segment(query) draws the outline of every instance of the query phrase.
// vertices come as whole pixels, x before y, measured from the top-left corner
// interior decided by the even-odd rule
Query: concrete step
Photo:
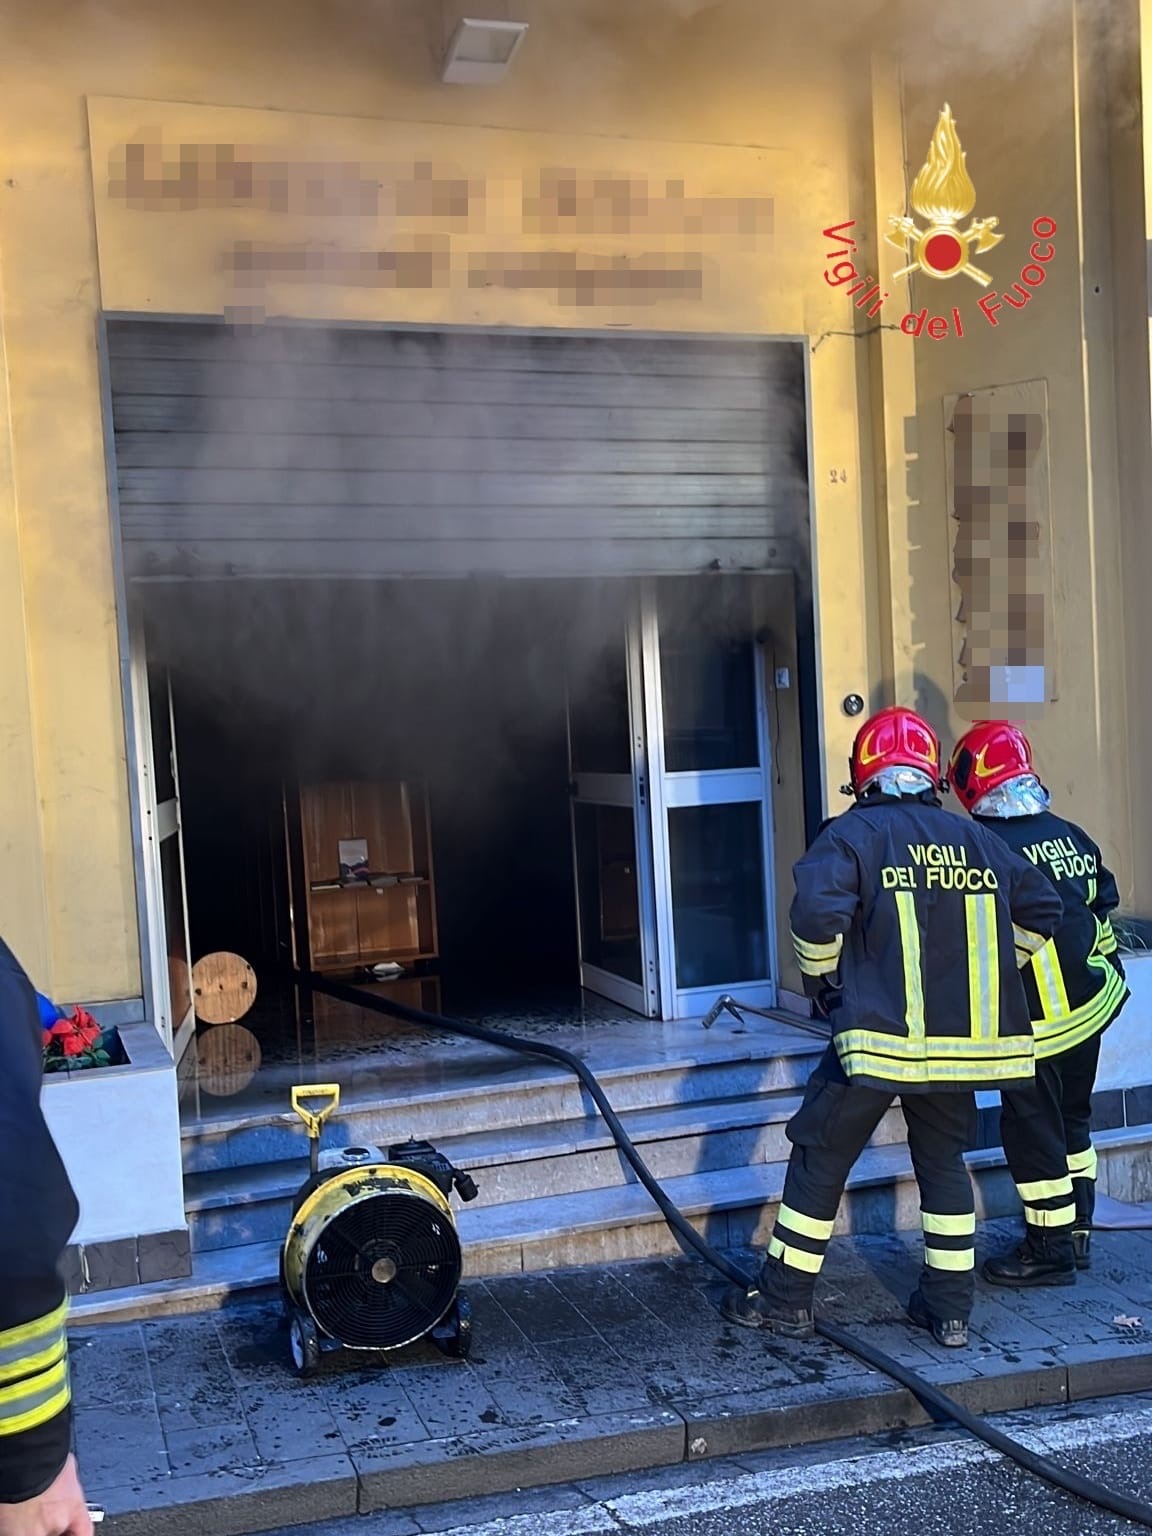
[[[646,1192],[636,1184],[460,1211],[459,1222],[466,1255],[466,1274],[476,1277],[677,1253],[678,1246]],[[73,1320],[78,1323],[120,1321],[216,1308],[237,1293],[276,1286],[280,1246],[278,1240],[195,1254],[192,1277],[123,1290],[98,1292],[73,1299]],[[738,1169],[725,1169],[666,1180],[666,1190],[698,1229],[719,1246],[761,1245],[771,1230],[786,1168],[782,1161]],[[837,1232],[880,1233],[919,1226],[918,1199],[907,1148],[896,1144],[868,1149],[853,1170],[837,1224]],[[1152,1124],[1101,1133],[1095,1139],[1101,1162],[1101,1188],[1120,1200],[1137,1201],[1152,1198]],[[1018,1214],[1018,1203],[999,1148],[972,1153],[967,1160],[976,1184],[978,1212],[983,1219]]]
[[[476,1061],[468,1072],[446,1065],[444,1087],[424,1081],[411,1085],[374,1071],[345,1089],[339,1112],[325,1130],[325,1145],[387,1145],[413,1136],[437,1142],[447,1137],[577,1121],[594,1111],[577,1078],[559,1068],[493,1052]],[[699,1051],[685,1050],[662,1059],[601,1069],[597,1074],[612,1105],[621,1112],[795,1091],[803,1086],[824,1046],[818,1037],[798,1030],[776,1029],[707,1039]],[[299,1163],[308,1156],[305,1129],[288,1105],[289,1087],[285,1086],[282,1105],[230,1117],[224,1112],[181,1128],[184,1173],[196,1174],[277,1162]]]
[[[480,1194],[469,1210],[634,1184],[635,1175],[619,1153],[602,1119],[596,1115],[575,1120],[441,1138],[436,1145],[457,1166],[475,1174]],[[789,1150],[784,1128],[802,1100],[798,1093],[777,1093],[741,1099],[671,1106],[625,1113],[623,1123],[658,1178],[667,1179],[786,1160]],[[186,1176],[185,1197],[193,1250],[202,1251],[278,1239],[287,1229],[293,1198],[307,1172],[307,1163],[282,1161]],[[903,1140],[905,1128],[899,1110],[887,1114],[874,1140],[877,1145]]]

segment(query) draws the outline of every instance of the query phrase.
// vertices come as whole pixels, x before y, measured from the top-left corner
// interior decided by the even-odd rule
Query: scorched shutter
[[[248,332],[197,322],[109,321],[108,344],[121,530],[128,574],[136,577],[567,575],[688,573],[708,568],[732,570],[797,569],[807,561],[807,526],[803,362],[797,344],[635,337],[352,330],[267,326]]]

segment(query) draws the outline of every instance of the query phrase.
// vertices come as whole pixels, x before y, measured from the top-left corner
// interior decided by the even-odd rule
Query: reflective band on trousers
[[[1075,1153],[1069,1153],[1067,1161],[1071,1178],[1080,1178],[1095,1179],[1098,1171],[1098,1157],[1094,1147],[1089,1147],[1086,1151]]]
[[[1076,1216],[1076,1204],[1069,1204],[1055,1209],[1041,1208],[1026,1206],[1024,1213],[1026,1223],[1032,1226],[1045,1229],[1073,1226]]]
[[[782,1203],[778,1208],[777,1221],[798,1234],[820,1241],[826,1242],[831,1238],[834,1227],[834,1220],[823,1220],[810,1217]]]
[[[793,1247],[774,1236],[769,1240],[768,1251],[770,1256],[780,1259],[788,1266],[814,1274],[819,1273],[823,1263],[824,1256]]]
[[[974,1268],[975,1256],[974,1247],[957,1250],[945,1250],[926,1246],[924,1252],[925,1263],[930,1268],[957,1271],[966,1271]]]
[[[51,1368],[0,1390],[0,1437],[24,1433],[46,1423],[57,1416],[68,1404],[70,1397],[67,1360],[63,1359]]]
[[[1070,1174],[1053,1180],[1043,1180],[1026,1183],[1018,1183],[1016,1187],[1022,1201],[1026,1204],[1033,1204],[1039,1201],[1071,1196],[1073,1192]]]
[[[976,1228],[976,1218],[975,1213],[953,1215],[922,1212],[921,1219],[924,1232],[944,1236],[963,1236],[974,1235]]]
[[[64,1352],[66,1346],[65,1329],[67,1302],[43,1318],[0,1332],[0,1384],[30,1375],[54,1363]]]

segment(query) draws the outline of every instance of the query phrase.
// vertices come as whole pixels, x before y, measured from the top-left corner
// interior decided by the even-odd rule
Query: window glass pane
[[[659,636],[666,767],[668,772],[691,772],[754,767],[758,764],[754,645],[748,591],[715,581],[662,584],[659,599]]]
[[[768,979],[768,962],[761,808],[757,802],[674,808],[668,814],[677,985],[682,988],[728,985]]]
[[[160,852],[165,928],[173,1028],[177,1030],[192,1008],[190,969],[186,943],[184,897],[177,835],[171,835],[161,843]]]
[[[622,632],[617,642],[577,666],[570,665],[568,678],[572,766],[574,773],[630,773],[632,765],[628,688],[626,640]]]
[[[151,719],[151,726],[156,804],[161,805],[174,798],[176,791],[172,768],[172,741],[167,682],[165,673],[150,671],[148,678],[149,708]]]
[[[641,945],[634,817],[631,808],[577,803],[574,807],[577,875],[582,957],[585,962],[638,984],[642,981]]]

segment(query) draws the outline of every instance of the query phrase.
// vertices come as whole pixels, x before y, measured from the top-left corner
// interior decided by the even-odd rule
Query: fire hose
[[[301,979],[305,987],[368,1010],[395,1017],[415,1025],[472,1039],[495,1047],[557,1063],[577,1077],[598,1109],[616,1144],[675,1235],[705,1263],[729,1281],[746,1288],[754,1284],[753,1278],[708,1242],[695,1229],[669,1197],[643,1159],[593,1073],[577,1055],[545,1041],[530,1040],[469,1021],[454,1019],[403,1005],[364,989],[315,974]],[[1021,1445],[878,1348],[837,1325],[817,1318],[814,1327],[824,1338],[906,1388],[935,1419],[951,1421],[1032,1475],[1112,1514],[1152,1529],[1152,1505],[1108,1488]]]

